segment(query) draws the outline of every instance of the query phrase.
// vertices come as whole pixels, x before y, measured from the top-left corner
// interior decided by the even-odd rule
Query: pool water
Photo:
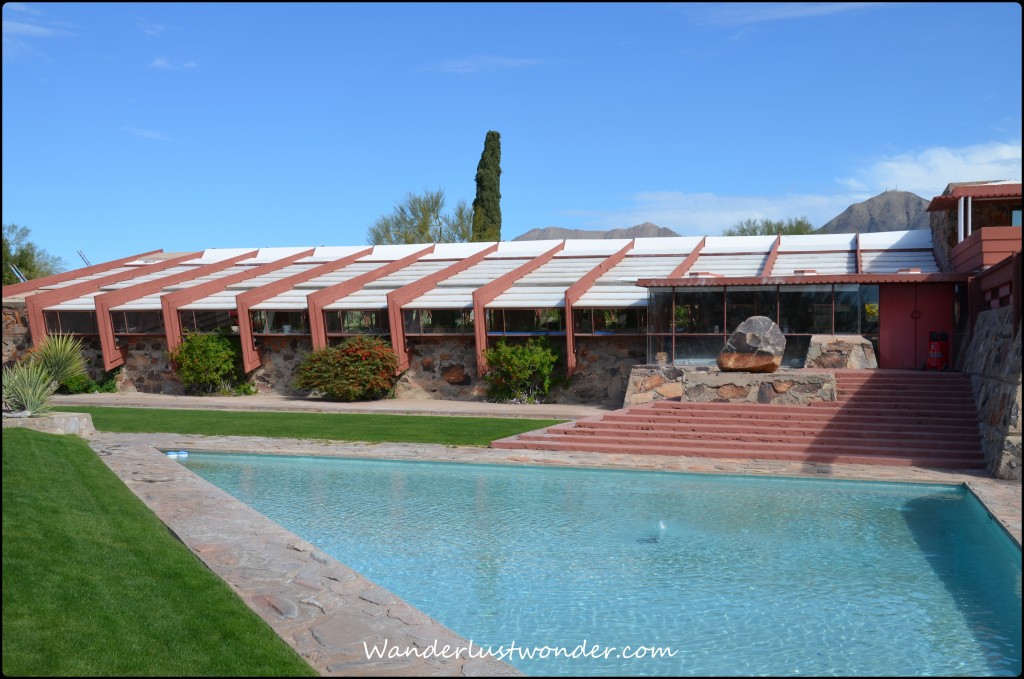
[[[1018,675],[1021,670],[1021,552],[967,490],[952,486],[410,462],[398,462],[202,453],[182,464],[481,646],[565,647],[668,647],[674,657],[511,657],[506,660],[529,675],[600,675],[731,676],[740,675]]]

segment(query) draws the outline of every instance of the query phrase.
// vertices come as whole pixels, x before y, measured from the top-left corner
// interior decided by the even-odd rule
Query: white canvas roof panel
[[[898,273],[902,269],[908,269],[919,268],[921,273],[938,273],[939,269],[935,261],[932,251],[896,251],[892,252],[878,251],[868,251],[861,254],[863,269],[862,273],[871,274],[883,274]]]
[[[255,256],[241,261],[240,264],[247,265],[256,265],[267,264],[288,257],[292,256],[304,251],[314,249],[308,245],[304,247],[280,247],[260,248]]]
[[[321,246],[314,249],[313,255],[297,260],[297,263],[305,263],[320,264],[341,259],[367,249],[370,246]]]
[[[630,243],[630,239],[570,239],[565,241],[565,247],[555,255],[556,258],[567,257],[592,256],[598,255],[609,256],[617,252]]]
[[[119,273],[130,271],[138,267],[126,267],[120,267],[99,273],[88,275],[49,285],[41,286],[38,290],[40,291],[60,289],[65,287]]]
[[[518,280],[514,284],[514,286],[545,285],[560,285],[567,287],[604,261],[602,257],[585,257],[581,258],[554,258]]]
[[[421,259],[425,261],[440,259],[460,260],[468,258],[494,245],[492,242],[470,242],[466,243],[440,243],[436,244],[433,252],[423,256]]]
[[[647,289],[631,285],[595,285],[582,295],[580,299],[573,306],[579,308],[619,308],[639,306],[647,306]]]
[[[215,263],[250,252],[256,251],[258,248],[214,248],[205,250],[200,257],[186,261],[185,264],[198,264],[202,265]]]
[[[633,283],[640,278],[666,277],[685,260],[685,255],[663,256],[634,256],[628,255],[597,279],[595,285],[604,285],[626,283]]]
[[[526,258],[485,260],[458,273],[439,283],[444,286],[465,286],[480,287],[525,264],[531,260]]]
[[[538,240],[534,241],[501,241],[497,251],[487,256],[489,258],[514,257],[536,257],[550,250],[563,241],[559,240]]]
[[[473,292],[479,288],[478,287],[437,287],[404,305],[403,308],[450,309],[468,309],[473,307]]]
[[[234,283],[229,284],[228,288],[237,290],[257,288],[293,275],[307,271],[315,266],[315,264],[300,264],[296,263],[283,267],[280,269]]]
[[[487,304],[485,308],[541,308],[564,307],[564,298],[565,288],[561,287],[537,286],[520,286],[516,285],[509,289]]]
[[[237,264],[220,271],[203,275],[193,279],[169,285],[164,288],[164,292],[171,292],[184,289],[239,273],[251,271],[252,267]]]
[[[682,236],[684,237],[673,237],[657,238],[653,237],[637,238],[633,249],[629,251],[629,256],[650,255],[663,255],[667,254],[687,256],[701,241],[703,237]]]
[[[707,273],[730,277],[759,276],[768,256],[767,251],[764,254],[700,255],[684,276],[688,277],[698,273]]]
[[[857,274],[856,252],[806,253],[779,253],[771,272],[767,272],[766,275],[775,276],[787,276],[794,275],[796,270],[813,270],[819,274]]]
[[[777,236],[731,236],[711,237],[706,237],[705,247],[701,250],[701,254],[746,253],[768,253],[772,248]]]
[[[930,229],[917,229],[913,230],[870,233],[861,233],[860,240],[862,250],[875,249],[926,249],[930,251],[932,247],[932,237]]]
[[[161,298],[162,293],[156,293],[154,294],[145,296],[138,299],[129,301],[125,303],[111,308],[112,311],[157,311],[162,309]]]
[[[841,234],[818,234],[796,235],[782,235],[778,252],[848,251],[856,249],[856,234],[843,233]]]
[[[404,258],[429,247],[429,244],[401,244],[397,245],[374,245],[372,253],[360,259],[360,261],[395,261]]]
[[[45,307],[43,311],[95,311],[95,305],[94,297],[103,293],[99,292],[95,292],[71,300],[65,301],[55,305]]]

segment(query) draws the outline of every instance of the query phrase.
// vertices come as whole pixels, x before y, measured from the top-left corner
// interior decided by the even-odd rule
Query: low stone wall
[[[983,449],[988,471],[997,478],[1020,479],[1022,462],[1021,406],[1022,400],[1021,375],[1021,324],[1013,328],[1013,307],[1005,307],[978,314],[964,358],[963,371],[970,376],[977,406]]]
[[[132,392],[180,395],[184,393],[184,387],[171,366],[166,338],[161,335],[126,335],[118,338],[128,348],[127,356],[118,380],[118,390],[124,392]]]
[[[85,437],[94,434],[95,430],[90,414],[82,413],[59,412],[36,417],[10,417],[5,412],[1,422],[3,428],[25,428],[52,434],[75,435]]]
[[[477,363],[474,338],[470,336],[462,337],[441,336],[437,337],[417,337],[408,339],[410,367],[402,376],[396,386],[396,397],[410,399],[439,399],[469,401],[482,401],[486,395],[486,383],[477,376]]]
[[[261,364],[249,377],[249,382],[261,393],[277,393],[287,395],[294,395],[298,393],[291,385],[296,370],[308,353],[312,352],[312,339],[308,336],[285,337],[281,336],[256,337],[255,344],[261,355]]]
[[[10,367],[22,356],[27,352],[31,345],[27,314],[27,305],[23,302],[4,301],[2,309],[2,356],[3,366]]]
[[[574,404],[583,403],[588,404],[617,405],[622,403],[626,393],[632,369],[646,360],[646,337],[628,336],[606,336],[602,337],[576,337],[577,357],[576,372],[567,385],[554,390],[554,400],[558,403]]]
[[[810,340],[808,351],[804,367],[809,368],[838,369],[877,369],[878,365],[873,346],[869,340],[861,336],[841,335],[813,335]]]
[[[695,402],[739,402],[792,405],[804,405],[811,402],[837,400],[834,373],[801,369],[781,369],[773,373],[721,372],[717,368],[681,366],[658,366],[644,365],[633,368],[623,406],[636,405],[653,401],[672,398]]]

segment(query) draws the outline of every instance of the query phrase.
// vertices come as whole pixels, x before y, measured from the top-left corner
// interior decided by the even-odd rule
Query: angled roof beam
[[[133,267],[129,270],[51,290],[41,291],[26,298],[26,302],[31,336],[34,344],[37,344],[45,338],[47,334],[44,313],[45,308],[98,291],[104,286],[165,270],[202,254],[198,252],[193,252],[152,264]]]
[[[26,282],[3,286],[3,297],[26,294],[44,286],[57,284],[78,278],[108,271],[127,263],[141,259],[148,256],[163,252],[162,248],[140,254],[86,267],[26,281]]]
[[[236,304],[238,315],[239,334],[241,339],[243,371],[248,373],[261,365],[261,356],[255,345],[251,320],[249,313],[251,307],[290,289],[298,284],[343,268],[372,253],[372,246],[352,254],[314,267],[310,269],[245,292],[236,297]]]
[[[861,240],[861,236],[860,232],[857,232],[856,237],[856,273],[859,274],[863,273],[862,252]]]
[[[706,237],[703,237],[700,242],[682,262],[671,272],[667,278],[680,278],[684,276],[687,271],[691,268],[698,258],[702,250],[706,243]]]
[[[568,288],[565,293],[567,375],[571,377],[575,372],[577,363],[573,316],[573,306],[586,291],[590,289],[598,278],[621,261],[635,245],[635,238],[625,246],[615,253],[607,257],[579,280]]]
[[[180,307],[215,293],[223,291],[230,285],[278,270],[314,253],[314,249],[309,249],[262,265],[251,267],[251,269],[162,295],[161,300],[168,350],[171,351],[180,346],[182,339],[181,323],[178,311]]]
[[[760,272],[760,276],[765,277],[770,276],[778,255],[781,242],[781,234],[778,235]]]
[[[499,244],[495,243],[489,247],[473,255],[442,270],[390,292],[387,296],[392,345],[399,362],[398,371],[400,373],[408,369],[409,365],[408,349],[406,345],[402,310],[402,306],[433,289],[441,282],[481,262],[489,255],[497,251]]]
[[[328,346],[324,310],[325,306],[343,298],[361,289],[368,283],[400,270],[416,261],[425,255],[433,252],[435,246],[431,243],[429,246],[405,257],[351,279],[309,294],[307,299],[310,329],[313,349],[317,350]]]
[[[111,309],[115,306],[158,292],[165,287],[223,270],[242,260],[254,256],[258,251],[252,251],[237,256],[206,265],[197,266],[187,271],[123,288],[96,296],[94,300],[97,324],[102,350],[105,372],[124,364],[127,353],[127,348],[117,349],[111,317]]]
[[[474,291],[473,296],[475,342],[478,376],[482,377],[487,369],[484,353],[487,347],[487,334],[485,305],[493,300],[500,294],[509,288],[515,281],[533,271],[549,261],[560,251],[565,247],[565,240],[528,262]]]

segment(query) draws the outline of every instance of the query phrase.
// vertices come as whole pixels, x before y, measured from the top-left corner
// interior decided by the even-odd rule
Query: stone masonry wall
[[[2,354],[3,366],[8,367],[16,363],[19,358],[26,353],[31,345],[27,314],[27,305],[23,302],[14,302],[4,301],[2,311]]]
[[[294,396],[297,392],[291,386],[295,371],[312,349],[312,339],[308,336],[284,337],[275,336],[257,337],[255,343],[261,354],[262,363],[249,377],[249,382],[261,393],[276,393]]]
[[[830,372],[782,368],[773,373],[723,372],[714,367],[642,365],[633,369],[624,403],[625,407],[664,399],[677,398],[682,401],[703,402],[728,402],[769,403],[788,405],[801,405],[817,401],[833,401],[837,400],[834,374]]]
[[[602,337],[577,337],[577,366],[575,374],[566,386],[553,391],[556,402],[573,404],[580,403],[590,404],[619,405],[623,402],[633,367],[646,361],[646,337],[628,336],[606,336]]]
[[[437,399],[471,401],[482,401],[486,395],[486,382],[477,376],[477,363],[473,336],[458,337],[448,336],[416,337],[408,339],[410,367],[402,376],[396,387],[396,397],[408,399]]]
[[[179,395],[184,393],[184,388],[171,366],[166,338],[161,335],[126,335],[118,338],[128,348],[126,360],[119,377],[118,391]]]
[[[977,406],[983,448],[988,470],[997,478],[1020,479],[1022,458],[1021,406],[1022,400],[1021,375],[1021,324],[1013,328],[1013,307],[1004,307],[999,309],[984,311],[979,314],[966,349],[963,371],[970,376]]]

